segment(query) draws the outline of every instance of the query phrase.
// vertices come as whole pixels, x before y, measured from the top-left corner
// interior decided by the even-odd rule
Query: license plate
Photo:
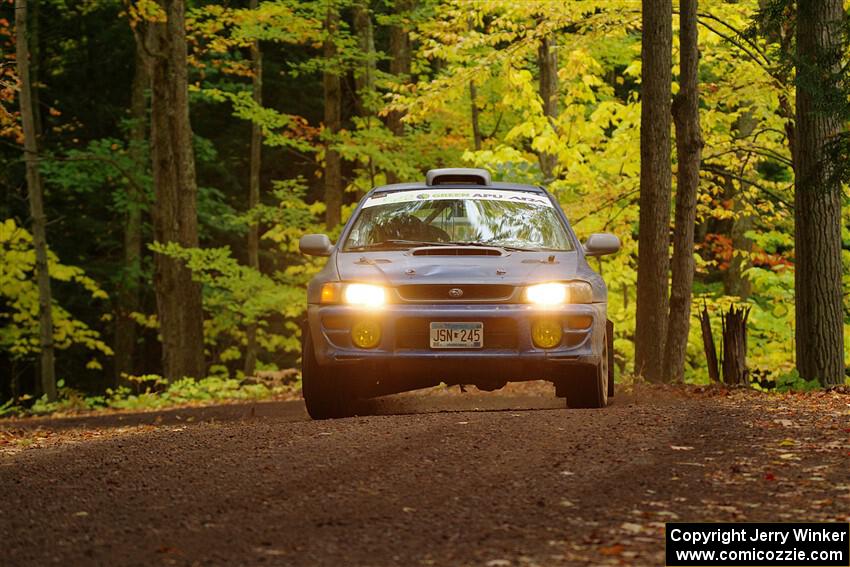
[[[456,348],[483,348],[483,322],[430,322],[430,347],[447,349]]]

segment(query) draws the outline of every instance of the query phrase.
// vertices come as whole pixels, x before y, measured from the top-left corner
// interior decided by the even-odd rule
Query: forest
[[[604,230],[620,236],[622,252],[593,263],[607,281],[618,378],[641,376],[652,382],[708,383],[713,372],[704,352],[705,324],[719,343],[729,308],[748,308],[745,381],[760,389],[807,389],[846,384],[850,333],[850,214],[846,185],[850,177],[848,19],[841,1],[781,0],[644,0],[528,0],[0,0],[0,414],[18,407],[86,397],[93,407],[146,387],[180,383],[184,391],[202,387],[250,397],[254,374],[298,368],[307,283],[324,261],[299,255],[297,242],[303,234],[324,232],[335,238],[363,194],[379,184],[419,180],[435,167],[481,167],[498,179],[544,185],[560,201],[580,239]]]

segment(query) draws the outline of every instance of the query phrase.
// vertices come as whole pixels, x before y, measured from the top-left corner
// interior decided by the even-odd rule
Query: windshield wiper
[[[407,248],[425,246],[443,246],[452,245],[452,243],[397,239],[390,239],[382,241],[344,249],[347,251],[354,251],[375,250],[385,248]]]
[[[509,251],[518,251],[531,252],[542,251],[539,249],[527,248],[490,242],[467,242],[455,241],[448,244],[454,245],[458,245],[480,247],[487,247],[498,248]]]

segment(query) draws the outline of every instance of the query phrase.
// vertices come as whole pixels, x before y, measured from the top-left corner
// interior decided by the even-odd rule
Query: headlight
[[[543,306],[550,306],[559,305],[567,303],[579,304],[592,302],[592,287],[586,282],[575,281],[577,282],[555,283],[547,283],[534,285],[526,288],[525,297],[527,302]]]
[[[386,301],[384,288],[375,285],[367,284],[350,284],[345,287],[344,296],[345,302],[352,305],[359,305],[373,307],[377,307],[383,305]]]
[[[378,285],[354,283],[349,284],[335,283],[324,283],[321,292],[321,303],[325,304],[340,303],[374,308],[382,306],[386,303],[386,296],[385,289]]]

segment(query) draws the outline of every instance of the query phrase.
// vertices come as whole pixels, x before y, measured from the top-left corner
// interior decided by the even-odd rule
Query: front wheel
[[[606,338],[603,342],[603,351],[600,357],[600,361],[597,365],[584,368],[579,371],[578,375],[569,377],[564,383],[566,391],[566,404],[568,408],[602,408],[607,406],[609,390],[609,370],[608,342]]]
[[[339,383],[335,383],[329,371],[318,364],[316,360],[314,347],[309,329],[305,327],[302,333],[302,394],[308,414],[313,419],[319,420],[346,417],[351,415],[351,402],[345,391]]]

